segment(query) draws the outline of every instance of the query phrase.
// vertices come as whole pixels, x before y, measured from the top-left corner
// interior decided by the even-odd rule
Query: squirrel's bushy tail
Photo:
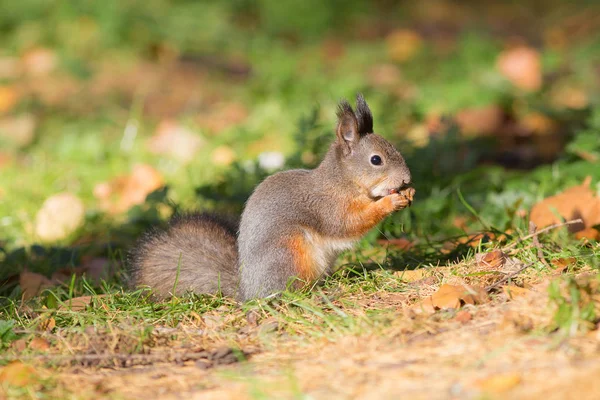
[[[129,263],[131,270],[131,285],[137,287],[146,286],[151,288],[155,296],[161,298],[191,292],[199,294],[212,294],[221,293],[226,296],[236,297],[239,279],[237,264],[236,227],[231,223],[211,214],[191,214],[173,217],[167,230],[152,229],[143,236],[129,255]]]

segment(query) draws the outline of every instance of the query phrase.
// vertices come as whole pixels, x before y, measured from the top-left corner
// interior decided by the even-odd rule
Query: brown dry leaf
[[[195,132],[172,120],[164,120],[158,126],[155,133],[148,141],[148,147],[151,152],[158,154],[164,154],[172,157],[183,163],[187,163],[193,160],[197,153],[204,144],[205,140]]]
[[[27,271],[23,271],[19,276],[19,284],[21,288],[23,300],[28,300],[39,295],[46,289],[55,286],[55,283],[53,282],[45,276],[37,273]]]
[[[14,158],[12,154],[8,153],[0,152],[0,168],[2,168],[12,163],[13,159]],[[0,198],[2,197],[0,194]]]
[[[54,318],[49,314],[45,314],[40,317],[40,321],[37,328],[41,331],[45,331],[49,332],[53,330],[56,326],[56,322]]]
[[[465,310],[460,310],[462,311],[457,312],[454,318],[457,321],[463,323],[469,322],[472,318],[472,314],[469,312]]]
[[[531,209],[530,220],[535,223],[538,228],[542,228],[557,223],[561,222],[560,217],[570,220],[580,218],[583,220],[583,224],[575,225],[570,225],[569,229],[573,232],[577,232],[586,228],[590,228],[600,223],[600,200],[590,188],[591,179],[589,176],[581,185],[569,188],[562,193],[549,197],[538,203]]]
[[[402,281],[407,282],[415,282],[420,280],[424,278],[427,271],[428,270],[422,269],[418,269],[414,270],[410,270],[398,271],[394,272],[394,274],[402,279]]]
[[[35,382],[38,377],[36,370],[32,366],[24,364],[20,361],[13,361],[0,370],[0,382],[17,387],[25,387]]]
[[[211,155],[211,160],[215,165],[224,166],[228,166],[232,164],[235,160],[237,156],[235,152],[232,148],[228,146],[223,145],[214,149]]]
[[[500,270],[503,266],[506,261],[506,255],[500,250],[496,249],[486,253],[477,253],[475,256],[476,261],[479,268],[487,270]]]
[[[503,291],[507,298],[511,300],[528,294],[532,292],[528,289],[512,285],[506,285],[508,286],[503,286]]]
[[[39,337],[35,337],[30,342],[28,347],[33,350],[40,351],[44,351],[49,349],[50,348],[50,344],[46,339]]]
[[[576,239],[581,240],[587,239],[592,240],[599,241],[600,239],[600,232],[594,228],[587,228],[580,231],[575,234]]]
[[[45,76],[52,72],[57,66],[58,62],[58,58],[56,54],[53,50],[45,48],[36,48],[26,52],[22,58],[22,62],[23,68],[27,74],[34,76]]]
[[[556,133],[558,126],[555,121],[544,115],[540,113],[533,112],[526,115],[521,119],[520,124],[525,132],[536,135],[547,135]]]
[[[5,113],[13,109],[13,108],[17,103],[19,99],[19,94],[15,87],[11,86],[0,86],[0,114]]]
[[[417,32],[407,29],[399,29],[389,34],[386,38],[387,51],[391,60],[398,62],[405,62],[413,58],[418,53],[422,46],[423,40],[421,36]]]
[[[428,297],[408,308],[408,316],[419,315],[430,315],[435,313],[436,309],[433,304],[431,297]]]
[[[585,109],[589,104],[589,100],[587,94],[582,88],[566,85],[557,85],[550,93],[550,102],[556,107],[562,109],[566,108],[573,109]]]
[[[14,341],[13,341],[10,346],[11,349],[17,351],[17,352],[21,352],[25,350],[27,347],[27,343],[25,339],[19,339]]]
[[[368,79],[372,86],[382,88],[388,88],[392,86],[398,85],[402,80],[402,75],[400,69],[396,65],[392,64],[377,64],[369,68],[367,75]]]
[[[31,114],[22,114],[22,115],[11,117],[7,117],[1,120],[0,121],[0,138],[5,138],[8,142],[12,143],[18,147],[24,147],[32,143],[35,137],[35,131],[37,123],[35,117]]]
[[[61,193],[52,196],[45,201],[36,216],[35,227],[35,234],[43,241],[49,242],[64,239],[77,230],[83,224],[85,216],[85,209],[82,201],[74,195],[69,193]]]
[[[334,63],[341,59],[345,54],[345,43],[341,40],[334,38],[327,38],[322,42],[321,47],[321,55],[325,61],[330,63]]]
[[[472,304],[470,305],[481,304],[487,300],[487,295],[484,289],[478,287],[466,285],[457,286],[453,285],[443,284],[438,291],[431,296],[431,300],[434,307],[438,309],[459,308],[463,304]]]
[[[395,238],[391,239],[383,239],[377,240],[377,243],[383,246],[389,245],[402,250],[407,250],[413,247],[414,243],[409,240],[405,238]]]
[[[87,296],[82,296],[70,299],[66,301],[64,305],[61,305],[58,310],[84,311],[91,303],[94,298],[98,299],[106,297],[104,293],[103,295]]]
[[[234,102],[220,103],[214,107],[207,113],[200,114],[196,120],[199,126],[213,133],[218,133],[233,126],[240,124],[248,117],[249,113],[247,109],[243,104]]]
[[[135,205],[142,204],[145,200],[147,195],[163,186],[164,182],[160,173],[150,166],[145,164],[137,164],[130,175],[118,177],[109,182],[98,183],[94,188],[94,195],[100,202],[100,207],[104,210],[113,213],[119,213],[124,212]]]
[[[455,118],[464,135],[468,136],[481,135],[488,135],[496,133],[501,128],[504,118],[504,112],[498,105],[489,105],[484,107],[464,109],[456,114]]]
[[[565,258],[553,259],[551,262],[555,267],[554,271],[558,273],[565,271],[568,267],[576,263],[576,258],[572,257],[568,257],[570,258]]]
[[[542,84],[542,76],[540,56],[537,50],[524,46],[509,49],[502,52],[499,56],[497,62],[497,67],[501,74],[515,86],[526,91],[535,91],[539,90]]]
[[[504,393],[512,389],[518,385],[521,381],[521,377],[516,373],[507,373],[493,376],[480,380],[476,382],[476,386],[481,390],[487,393],[494,394],[499,394]]]

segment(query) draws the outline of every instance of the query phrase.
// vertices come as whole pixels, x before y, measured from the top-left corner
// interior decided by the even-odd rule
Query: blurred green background
[[[236,214],[256,182],[279,168],[315,166],[333,134],[336,102],[362,91],[374,112],[375,130],[397,144],[406,157],[418,192],[414,207],[389,219],[364,242],[372,244],[377,237],[405,237],[412,241],[431,242],[481,229],[526,230],[526,214],[534,203],[592,175],[596,191],[600,175],[600,109],[598,93],[600,82],[600,7],[596,1],[374,1],[258,0],[207,1],[127,0],[89,1],[20,0],[2,2],[0,20],[0,243],[3,278],[27,268],[47,273],[59,267],[80,265],[82,256],[104,254],[121,263],[126,249],[144,228],[165,221],[175,210],[210,209]],[[49,197],[66,192],[77,197],[56,208],[43,204]]]

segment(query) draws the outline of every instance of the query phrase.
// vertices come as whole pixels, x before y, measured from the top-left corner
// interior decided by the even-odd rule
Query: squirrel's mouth
[[[376,201],[386,196],[398,193],[404,195],[412,204],[415,192],[414,188],[412,188],[411,183],[401,185],[400,187],[386,188],[378,187],[374,188],[371,192],[371,198]]]

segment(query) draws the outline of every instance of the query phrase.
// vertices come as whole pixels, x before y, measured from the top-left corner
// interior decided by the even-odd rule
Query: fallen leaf
[[[455,309],[459,308],[461,305],[461,299],[465,293],[465,288],[461,287],[443,284],[438,291],[431,296],[431,301],[433,306],[437,309],[446,309],[450,308]]]
[[[67,267],[58,269],[52,274],[51,279],[53,281],[62,283],[70,280],[73,275],[79,277],[85,275],[88,280],[98,285],[103,280],[107,280],[111,278],[113,274],[110,268],[110,260],[103,257],[92,258],[86,257],[82,257],[82,265],[79,267]]]
[[[97,184],[94,188],[93,194],[100,202],[100,208],[111,213],[119,213],[124,212],[135,205],[142,204],[145,200],[147,195],[158,189],[164,185],[163,179],[159,172],[150,166],[145,164],[134,165],[133,172],[129,175],[118,177],[109,182],[104,182]]]
[[[413,58],[421,49],[423,40],[417,32],[407,29],[400,29],[390,33],[386,38],[387,51],[391,60],[398,62],[405,62]]]
[[[31,272],[24,270],[19,276],[19,284],[21,288],[23,300],[28,300],[39,295],[46,289],[55,286],[55,283],[43,275],[37,273]]]
[[[18,58],[14,57],[2,57],[0,60],[0,79],[13,79],[18,77],[21,73],[21,64]]]
[[[472,314],[469,312],[465,310],[460,310],[462,311],[457,312],[456,316],[453,318],[457,321],[463,323],[465,323],[471,320],[472,318]]]
[[[572,109],[585,109],[589,104],[589,100],[587,94],[582,88],[565,85],[558,85],[550,91],[550,101],[555,108],[565,109],[563,108]]]
[[[283,167],[285,162],[285,157],[281,152],[273,151],[269,151],[267,152],[263,152],[258,155],[258,163],[263,170],[272,171],[279,169]]]
[[[397,271],[393,274],[399,277],[405,282],[415,282],[420,280],[424,278],[427,270],[423,269],[414,269],[416,270],[411,270]]]
[[[369,68],[367,75],[368,79],[372,86],[377,87],[384,88],[388,88],[392,86],[398,85],[402,79],[402,75],[400,70],[397,65],[391,64],[378,64]]]
[[[56,322],[54,318],[48,313],[41,315],[40,320],[37,329],[41,331],[51,332],[56,326]]]
[[[436,309],[433,304],[431,297],[428,297],[408,308],[408,312],[409,316],[418,315],[430,315],[435,313]]]
[[[335,38],[328,38],[323,40],[321,46],[321,54],[324,60],[330,63],[335,63],[343,57],[345,53],[345,45],[343,41]]]
[[[498,394],[506,392],[512,389],[518,385],[521,381],[521,377],[516,373],[507,373],[493,376],[480,380],[476,381],[476,386],[481,390],[485,392],[490,393]]]
[[[567,220],[581,218],[584,224],[576,224],[568,226],[571,232],[577,232],[594,226],[600,224],[600,200],[590,188],[591,180],[589,176],[581,185],[569,188],[562,193],[547,198],[533,206],[530,215],[530,220],[535,223],[538,228],[542,228],[553,224],[562,222],[561,217]]]
[[[77,230],[83,224],[85,216],[85,209],[82,201],[74,195],[69,193],[61,193],[52,196],[45,201],[36,216],[35,227],[35,233],[42,241],[49,242],[64,239]]]
[[[26,73],[33,76],[45,76],[52,72],[56,67],[58,63],[58,58],[56,54],[53,50],[45,48],[36,48],[26,52],[22,57],[22,64]]]
[[[231,127],[240,124],[248,117],[249,113],[247,109],[243,104],[234,102],[227,102],[225,103],[217,104],[208,111],[199,115],[196,120],[199,126],[213,133],[218,133]]]
[[[14,87],[10,86],[0,86],[0,114],[5,113],[13,109],[13,108],[17,103],[19,99],[19,95],[17,91]]]
[[[496,249],[486,253],[476,253],[475,257],[478,267],[485,270],[500,270],[504,264],[506,260],[506,255],[500,250]]]
[[[414,243],[409,240],[405,238],[393,238],[391,239],[381,239],[376,242],[379,244],[385,246],[385,245],[389,245],[402,250],[407,250],[413,247]]]
[[[91,303],[94,298],[98,299],[106,297],[104,293],[103,295],[87,296],[82,296],[74,298],[68,300],[62,305],[57,309],[59,310],[84,311]]]
[[[31,366],[18,361],[13,361],[0,370],[0,382],[17,387],[24,387],[33,383],[38,377],[36,370]]]
[[[520,287],[512,285],[507,285],[502,287],[502,289],[507,298],[511,300],[528,294],[532,292],[531,291],[525,288]]]
[[[520,120],[520,124],[525,132],[535,135],[546,135],[556,133],[558,127],[556,123],[551,119],[545,115],[540,113],[533,112],[526,115]]]
[[[5,166],[9,165],[13,160],[13,155],[9,153],[0,152],[0,168],[2,168]]]
[[[154,135],[148,140],[148,147],[151,152],[158,154],[165,154],[174,158],[183,163],[187,163],[193,160],[197,153],[206,141],[197,133],[172,120],[165,120],[159,124]]]
[[[50,348],[50,344],[46,339],[39,337],[34,337],[29,344],[29,348],[33,350],[40,351],[44,351],[49,349]]]
[[[593,240],[597,241],[600,240],[600,231],[594,228],[587,228],[580,231],[575,234],[576,239],[580,240],[585,239]]]
[[[554,271],[558,273],[565,271],[568,267],[576,263],[576,258],[572,257],[567,257],[569,258],[565,258],[553,259],[551,262],[555,267]]]
[[[214,149],[211,155],[211,160],[215,165],[224,166],[229,166],[235,161],[236,157],[236,153],[231,147],[223,145],[218,147]]]
[[[35,137],[35,131],[37,123],[35,117],[30,114],[23,114],[18,116],[3,118],[5,119],[0,120],[0,138],[6,139],[10,143],[12,143],[18,147],[24,147],[32,143]]]
[[[542,86],[542,75],[540,57],[538,51],[529,47],[521,46],[515,48],[509,49],[502,52],[499,56],[497,62],[497,67],[501,74],[515,86],[526,91],[537,91]]]
[[[455,117],[457,123],[465,136],[486,135],[490,135],[498,132],[501,127],[504,120],[504,112],[498,105],[489,105],[484,107],[464,109],[464,110],[458,112]]]
[[[25,339],[19,339],[12,342],[10,348],[18,352],[20,352],[24,351],[27,347],[27,343]]]
[[[433,305],[436,309],[458,308],[463,304],[472,304],[470,305],[481,304],[487,300],[487,295],[484,289],[478,287],[466,285],[458,286],[445,284],[440,287],[440,289],[430,297]]]

